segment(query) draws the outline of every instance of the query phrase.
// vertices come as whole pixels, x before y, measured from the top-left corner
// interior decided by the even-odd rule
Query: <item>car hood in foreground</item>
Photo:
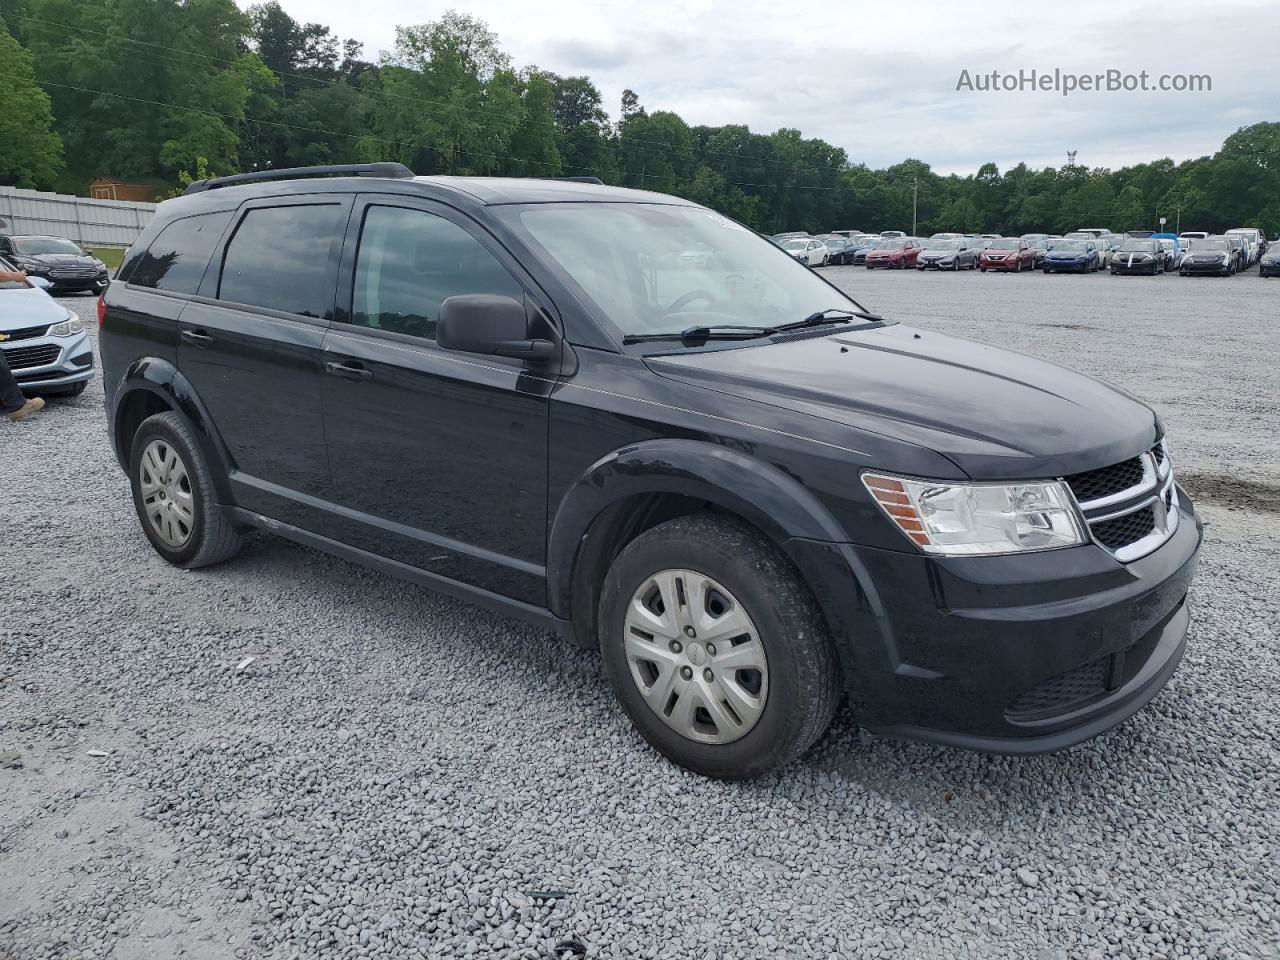
[[[654,372],[681,381],[921,446],[945,456],[975,479],[1025,479],[1062,476],[1119,462],[1154,445],[1158,431],[1157,419],[1147,406],[1118,388],[1048,362],[984,344],[915,329],[901,324],[875,330],[852,331],[787,343],[647,358]],[[815,425],[813,437],[829,437]],[[872,465],[892,471],[893,463]]]
[[[37,326],[43,324],[55,324],[67,319],[67,311],[43,291],[36,288],[20,288],[16,289],[0,289],[0,332]]]

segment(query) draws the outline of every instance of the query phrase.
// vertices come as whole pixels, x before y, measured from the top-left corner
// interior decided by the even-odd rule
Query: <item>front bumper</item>
[[[95,366],[91,342],[87,334],[80,333],[69,337],[42,337],[2,343],[0,349],[4,350],[12,374],[23,392],[30,394],[67,387],[92,378]]]
[[[984,258],[980,261],[980,265],[983,269],[999,271],[1013,271],[1018,270],[1020,261],[1016,258],[1012,259],[998,260],[989,260]],[[1028,269],[1026,266],[1021,269]]]
[[[1260,261],[1259,268],[1259,275],[1265,277],[1280,276],[1280,263],[1268,264]]]
[[[1067,261],[1049,260],[1047,259],[1042,266],[1044,270],[1052,272],[1087,272],[1090,265],[1090,261]]]
[[[1206,262],[1184,261],[1180,266],[1179,270],[1183,273],[1193,273],[1223,275],[1230,272],[1232,265],[1219,260]]]
[[[1136,261],[1131,264],[1127,260],[1120,260],[1112,258],[1110,269],[1114,274],[1127,274],[1134,275],[1145,274],[1155,276],[1158,270],[1158,262],[1149,260],[1145,261]]]
[[[996,753],[1027,754],[1053,751],[1080,743],[1124,721],[1156,696],[1175,670],[1182,655],[1189,619],[1186,597],[1196,566],[1203,530],[1188,496],[1179,490],[1179,527],[1165,545],[1126,565],[1096,544],[1018,556],[940,559],[912,552],[797,541],[787,546],[806,573],[842,647],[842,664],[861,724],[876,733]]]

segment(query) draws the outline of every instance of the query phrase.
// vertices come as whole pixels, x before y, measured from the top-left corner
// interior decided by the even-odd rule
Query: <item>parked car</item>
[[[884,268],[901,269],[915,266],[920,252],[919,242],[913,239],[899,239],[889,238],[880,240],[866,255],[865,266],[869,269]]]
[[[1047,253],[1044,259],[1042,268],[1045,273],[1066,272],[1094,272],[1100,269],[1100,259],[1096,245],[1092,240],[1074,239],[1064,239],[1056,243]]]
[[[1233,255],[1233,272],[1238,272],[1248,269],[1248,251],[1245,239],[1238,235],[1212,235],[1210,240],[1222,240],[1230,245]]]
[[[1040,233],[1029,233],[1021,235],[1021,239],[1033,243],[1049,239],[1050,234]]]
[[[1050,238],[1046,237],[1031,242],[1034,253],[1034,267],[1038,269],[1042,267],[1046,256],[1048,252],[1052,247],[1055,241]]]
[[[852,262],[853,250],[847,239],[838,235],[826,235],[816,238],[828,248],[828,258],[827,263],[840,265]]]
[[[1185,231],[1178,234],[1179,239],[1185,244],[1188,240],[1206,239],[1210,236],[1207,232],[1199,231]]]
[[[1248,248],[1247,265],[1252,265],[1258,262],[1266,245],[1265,235],[1261,229],[1254,227],[1238,227],[1230,229],[1225,232],[1225,236],[1239,236],[1246,244]]]
[[[829,257],[828,248],[821,242],[812,238],[795,238],[781,241],[781,248],[790,255],[800,262],[811,267],[825,266]]]
[[[946,240],[960,240],[964,239],[965,234],[950,232],[942,232],[940,233],[936,233],[927,238],[931,241]]]
[[[49,295],[50,283],[41,276],[29,276],[25,282],[0,282],[0,346],[10,369],[22,392],[29,396],[75,396],[83,392],[94,371],[94,358],[91,344],[78,317]],[[22,272],[17,265],[0,257],[0,272]]]
[[[962,269],[974,269],[977,265],[977,251],[963,239],[945,239],[935,240],[931,239],[923,244],[916,260],[917,269],[933,269],[958,271]]]
[[[1028,241],[1012,237],[996,239],[980,254],[979,266],[983,273],[989,270],[1019,272],[1025,269],[1030,270],[1034,268],[1035,258],[1034,250]]]
[[[1125,240],[1116,250],[1110,261],[1110,273],[1114,276],[1122,274],[1149,274],[1154,276],[1165,271],[1165,255],[1159,239],[1135,239],[1131,238]]]
[[[839,229],[830,231],[831,234],[841,236],[850,239],[856,236],[861,235],[861,231],[850,229]]]
[[[1099,237],[1094,241],[1099,255],[1100,267],[1104,269],[1109,266],[1114,254],[1126,239],[1116,234],[1107,233]]]
[[[1180,275],[1184,277],[1194,274],[1212,274],[1224,276],[1233,275],[1237,269],[1237,252],[1231,243],[1224,238],[1191,239],[1179,268]]]
[[[1091,235],[1094,239],[1098,239],[1104,236],[1112,235],[1112,231],[1108,228],[1080,228],[1075,232]]]
[[[865,236],[856,238],[852,242],[853,251],[850,262],[855,265],[865,265],[866,255],[880,242],[882,238],[875,236]]]
[[[1280,243],[1272,243],[1259,261],[1259,276],[1264,277],[1280,276]]]
[[[807,238],[811,236],[808,232],[802,231],[793,231],[772,235],[769,239],[780,242],[785,240],[799,238]]]
[[[883,319],[735,223],[683,199],[577,181],[416,177],[397,163],[328,168],[316,179],[285,170],[198,182],[158,209],[100,302],[107,428],[144,534],[162,559],[187,569],[230,559],[247,529],[266,531],[549,628],[599,654],[621,706],[648,742],[675,762],[707,776],[758,775],[795,759],[822,735],[847,691],[866,730],[1017,755],[1066,748],[1126,720],[1158,694],[1182,658],[1202,525],[1175,477],[1160,419],[1122,390],[1043,361]],[[712,245],[725,274],[684,266],[653,277],[653,264],[702,243]]]
[[[1154,237],[1160,244],[1164,259],[1163,268],[1165,272],[1175,271],[1179,268],[1183,253],[1183,249],[1178,238],[1160,235]]]
[[[905,238],[906,236],[905,231],[896,230],[888,230],[880,232],[880,238]]]
[[[57,237],[29,235],[0,235],[0,255],[31,277],[39,277],[49,282],[56,293],[90,291],[96,295],[105,290],[109,282],[109,272],[104,262],[88,253],[72,241]]]

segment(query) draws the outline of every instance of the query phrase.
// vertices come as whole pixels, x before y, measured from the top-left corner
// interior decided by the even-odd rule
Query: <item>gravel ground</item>
[[[667,764],[640,742],[613,703],[597,656],[572,649],[547,634],[270,537],[254,536],[236,561],[196,573],[167,567],[144,541],[104,435],[100,383],[23,424],[0,423],[0,585],[0,958],[551,957],[558,941],[576,940],[598,958],[910,957],[914,958],[1280,957],[1280,753],[1276,742],[1280,633],[1279,282],[1207,279],[883,274],[833,267],[829,277],[895,317],[1042,355],[1130,386],[1165,416],[1176,463],[1210,521],[1187,656],[1167,690],[1133,721],[1079,748],[1046,758],[997,758],[866,737],[846,714],[810,755],[769,780],[736,785],[698,779]],[[90,318],[91,299],[66,301]]]

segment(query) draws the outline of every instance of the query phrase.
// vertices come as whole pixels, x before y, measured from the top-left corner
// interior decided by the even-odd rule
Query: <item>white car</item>
[[[830,257],[830,250],[821,242],[811,238],[794,238],[781,241],[779,245],[783,250],[805,265],[813,267],[826,265]]]
[[[25,395],[79,395],[93,375],[94,359],[91,344],[79,318],[47,293],[50,283],[42,277],[30,277],[25,281],[0,281],[0,344],[11,372]],[[18,273],[15,266],[0,257],[0,272]]]

